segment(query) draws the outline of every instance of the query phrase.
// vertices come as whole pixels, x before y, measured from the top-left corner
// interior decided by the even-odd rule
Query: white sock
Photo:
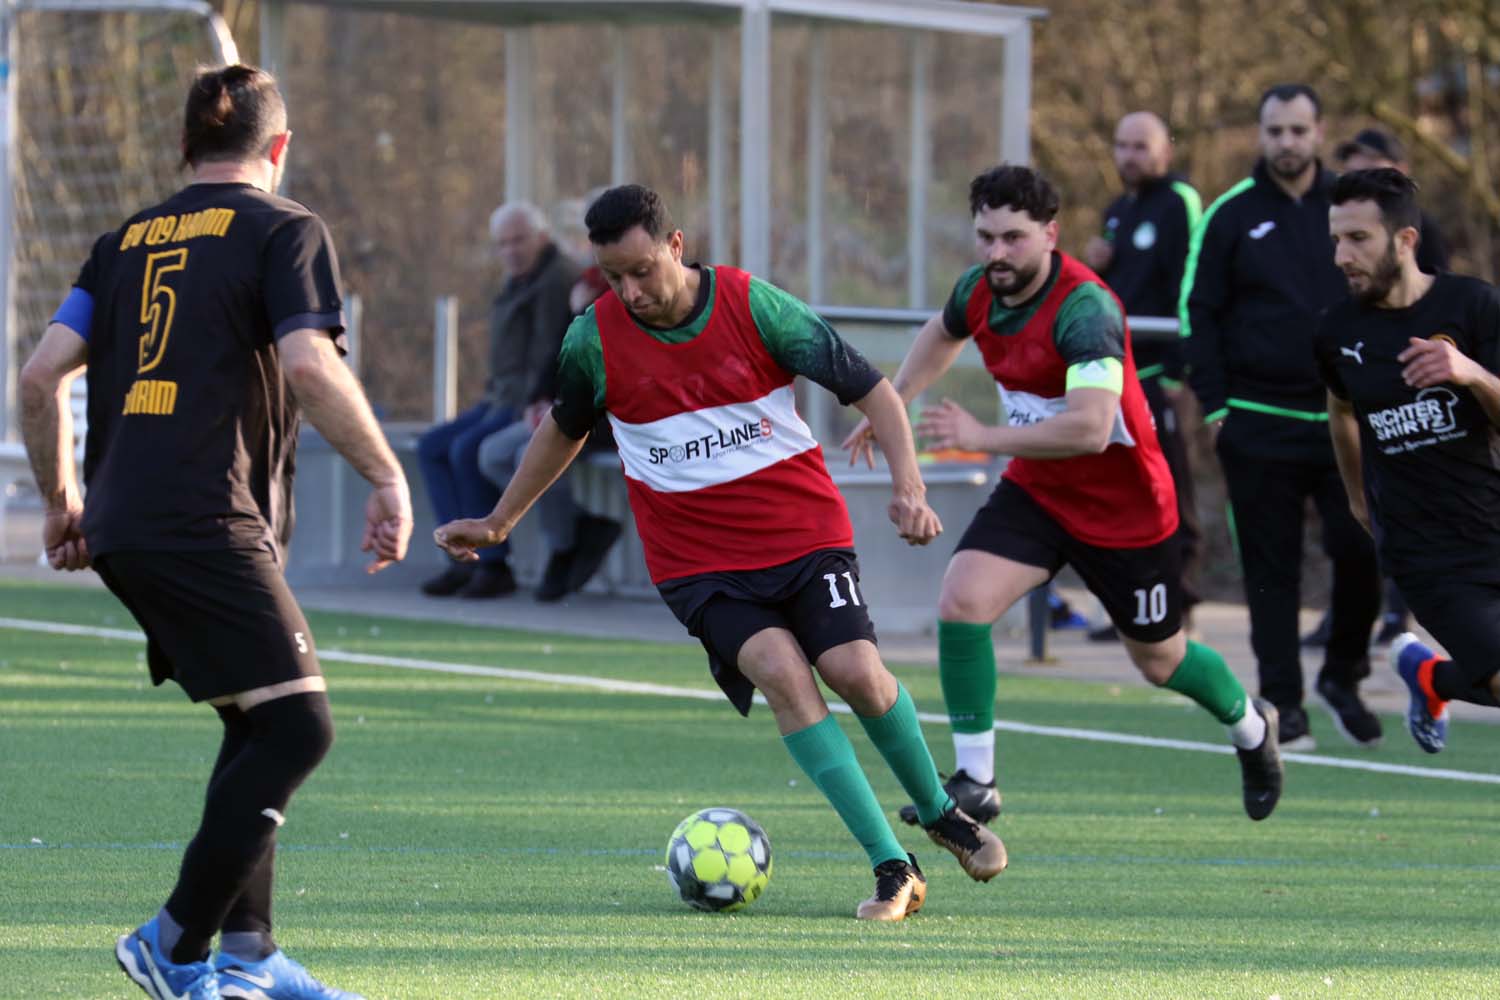
[[[973,780],[982,784],[991,783],[994,779],[994,730],[978,733],[968,733],[954,732],[952,736],[955,749],[956,769],[965,771]]]
[[[1246,712],[1242,718],[1228,727],[1229,736],[1233,745],[1242,749],[1255,749],[1260,747],[1266,736],[1267,722],[1253,705],[1247,705]]]

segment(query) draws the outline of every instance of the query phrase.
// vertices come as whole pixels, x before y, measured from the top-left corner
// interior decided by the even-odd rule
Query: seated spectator
[[[486,396],[452,421],[434,426],[418,440],[419,461],[438,524],[458,517],[481,516],[492,508],[500,494],[479,468],[479,447],[486,437],[518,421],[528,401],[527,391],[554,366],[561,341],[571,317],[568,298],[581,269],[553,243],[545,216],[533,205],[517,202],[500,206],[490,217],[490,232],[507,279],[491,308],[488,358],[490,374]],[[507,561],[508,545],[481,550],[478,563],[454,563],[422,585],[423,592],[433,596],[495,597],[513,593],[517,586]]]
[[[542,535],[550,555],[534,598],[544,603],[556,602],[567,594],[581,589],[594,575],[623,530],[619,521],[589,514],[574,501],[570,468],[539,499]],[[485,438],[478,457],[482,473],[502,493],[518,467],[534,430],[547,413],[556,390],[554,366],[546,368],[527,394],[530,401],[523,420]],[[582,314],[608,287],[598,266],[586,268],[570,291],[570,305],[574,314]],[[585,444],[585,452],[613,450],[614,444],[607,420],[600,420]]]

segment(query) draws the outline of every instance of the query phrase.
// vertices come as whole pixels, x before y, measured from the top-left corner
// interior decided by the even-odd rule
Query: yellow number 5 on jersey
[[[187,247],[149,254],[143,279],[140,320],[145,330],[139,341],[138,374],[150,371],[160,363],[164,354],[175,313],[176,293],[164,280],[167,274],[185,270],[189,252]]]

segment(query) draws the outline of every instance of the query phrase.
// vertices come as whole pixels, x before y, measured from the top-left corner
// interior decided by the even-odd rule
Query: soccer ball
[[[710,911],[731,911],[743,908],[760,896],[771,877],[772,863],[770,843],[764,831],[754,820],[732,808],[717,807],[701,810],[685,818],[674,830],[667,845],[665,862],[669,880],[682,899],[694,908]]]

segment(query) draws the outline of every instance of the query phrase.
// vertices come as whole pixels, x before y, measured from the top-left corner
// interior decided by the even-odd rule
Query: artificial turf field
[[[969,881],[946,853],[898,825],[930,877],[927,907],[902,925],[862,925],[851,914],[873,884],[864,856],[783,748],[764,706],[743,721],[715,694],[696,647],[581,639],[312,613],[339,734],[332,753],[290,806],[278,857],[277,940],[323,979],[376,1000],[523,997],[835,997],[1492,998],[1500,996],[1500,727],[1458,723],[1443,756],[1423,756],[1392,717],[1380,751],[1320,750],[1317,757],[1453,770],[1488,781],[1339,769],[1293,760],[1280,809],[1262,824],[1243,818],[1233,757],[1188,749],[1100,742],[1046,731],[998,734],[1003,813],[995,825],[1011,852],[1011,869],[986,886]],[[0,624],[0,999],[140,997],[113,962],[113,939],[154,913],[170,888],[218,744],[218,720],[172,687],[150,687],[140,639],[47,634]],[[763,898],[737,915],[699,914],[675,899],[660,865],[665,839],[682,816],[707,805],[735,805],[762,823],[773,842],[775,873]],[[997,715],[1003,722],[1223,744],[1222,728],[1179,696],[1146,688],[1003,675]],[[128,615],[102,591],[0,583],[0,618],[134,630]],[[856,724],[845,724],[891,817],[903,796]],[[506,677],[347,661],[344,653],[536,672]],[[923,712],[942,712],[935,669],[895,666]],[[947,727],[925,725],[940,768],[952,762]],[[636,689],[608,690],[586,678],[635,682]]]

